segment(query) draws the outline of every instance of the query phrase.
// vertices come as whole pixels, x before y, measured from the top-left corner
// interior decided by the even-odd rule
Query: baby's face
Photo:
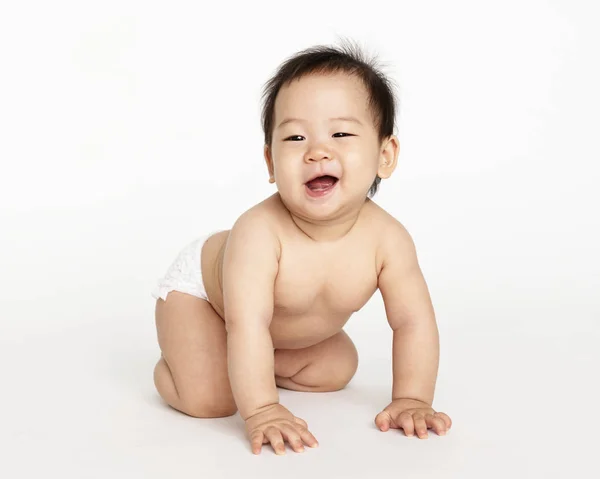
[[[309,217],[324,218],[349,205],[359,205],[363,203],[370,187],[378,172],[380,157],[380,145],[373,117],[368,108],[367,91],[358,78],[343,73],[332,75],[313,75],[304,77],[281,89],[275,103],[273,136],[271,149],[265,147],[265,156],[270,173],[276,182],[279,193],[288,208],[293,208],[295,212]],[[332,176],[338,179],[327,178],[310,182],[314,177],[322,175]]]

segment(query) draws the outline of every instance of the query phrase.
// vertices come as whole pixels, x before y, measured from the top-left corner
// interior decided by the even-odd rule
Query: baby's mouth
[[[307,188],[314,192],[323,192],[328,190],[334,186],[337,182],[338,178],[328,175],[324,175],[326,176],[321,176],[307,182],[306,184]]]

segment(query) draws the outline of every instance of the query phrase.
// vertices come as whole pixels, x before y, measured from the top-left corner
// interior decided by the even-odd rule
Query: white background
[[[0,415],[1,477],[14,478],[59,474],[63,477],[325,477],[507,477],[569,477],[593,470],[598,442],[598,379],[600,327],[599,130],[600,93],[598,11],[594,1],[310,1],[296,2],[18,2],[0,7]],[[372,419],[389,402],[391,382],[391,335],[379,293],[346,326],[361,355],[359,372],[346,390],[323,395],[281,391],[281,402],[309,423],[322,447],[278,458],[266,447],[261,456],[251,456],[239,416],[215,420],[192,419],[163,405],[153,387],[152,372],[159,355],[150,292],[180,248],[202,233],[231,227],[238,215],[273,192],[263,160],[259,102],[262,86],[286,57],[311,45],[336,43],[339,35],[355,40],[376,56],[398,87],[400,156],[395,176],[383,182],[375,201],[399,219],[412,233],[436,309],[441,338],[441,363],[434,407],[451,415],[455,425],[447,437],[407,438],[398,431],[378,432]]]

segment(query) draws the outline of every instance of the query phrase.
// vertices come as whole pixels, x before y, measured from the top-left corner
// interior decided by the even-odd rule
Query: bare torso
[[[279,267],[274,287],[274,312],[270,328],[274,349],[293,349],[307,347],[327,339],[340,331],[352,314],[362,308],[377,290],[377,277],[382,265],[377,257],[378,241],[384,225],[391,217],[373,202],[367,201],[351,231],[341,239],[330,242],[315,242],[304,234],[295,224],[278,196],[274,195],[258,206],[268,208],[279,233],[281,248]],[[202,251],[202,269],[204,284],[210,303],[220,317],[224,318],[222,279],[223,256],[229,234],[228,230],[214,234],[206,242]]]

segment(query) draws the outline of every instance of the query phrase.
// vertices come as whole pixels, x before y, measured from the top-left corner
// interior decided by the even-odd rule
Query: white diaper
[[[201,251],[205,241],[212,235],[207,235],[199,238],[190,243],[181,250],[173,263],[171,264],[166,273],[157,283],[157,285],[152,292],[152,296],[156,299],[161,298],[166,301],[168,293],[174,290],[192,295],[201,299],[208,300],[203,282],[201,267]]]

